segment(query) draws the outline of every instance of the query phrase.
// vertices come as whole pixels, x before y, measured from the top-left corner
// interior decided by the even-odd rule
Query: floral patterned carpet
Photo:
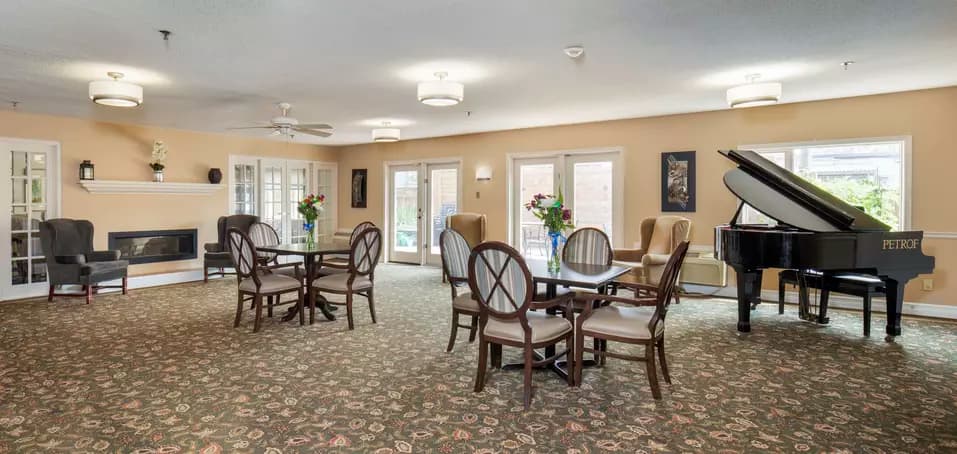
[[[663,385],[664,399],[653,401],[642,364],[610,359],[603,369],[586,369],[582,388],[571,388],[549,371],[535,373],[536,394],[530,411],[522,412],[520,371],[492,371],[484,393],[472,393],[477,348],[463,334],[452,353],[445,353],[450,313],[449,293],[434,269],[385,264],[377,273],[378,325],[371,325],[366,306],[357,304],[357,330],[348,332],[344,319],[305,327],[269,318],[261,333],[253,334],[251,313],[239,329],[233,329],[235,283],[232,279],[131,291],[130,296],[102,295],[89,307],[79,299],[0,303],[0,452],[355,452],[571,452],[957,452],[957,324],[905,318],[902,337],[894,344],[883,342],[883,319],[875,313],[875,335],[864,339],[859,314],[834,311],[828,327],[797,321],[793,308],[781,317],[771,305],[762,305],[752,317],[753,333],[741,337],[735,332],[736,308],[730,301],[686,299],[669,314],[667,333],[673,385]],[[506,348],[506,360],[518,358]]]

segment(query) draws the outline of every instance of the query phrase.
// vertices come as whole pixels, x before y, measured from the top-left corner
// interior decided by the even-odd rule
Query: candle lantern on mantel
[[[83,160],[79,167],[79,176],[80,180],[94,180],[94,164],[89,160]]]

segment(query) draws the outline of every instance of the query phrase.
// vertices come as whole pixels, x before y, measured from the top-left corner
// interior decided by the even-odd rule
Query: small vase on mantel
[[[164,174],[163,170],[154,170],[153,175],[153,181],[156,182],[163,182],[164,180]]]

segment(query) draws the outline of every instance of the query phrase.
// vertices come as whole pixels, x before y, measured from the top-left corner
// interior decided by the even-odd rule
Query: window
[[[871,216],[891,226],[892,230],[905,230],[909,228],[909,138],[893,138],[889,139],[863,139],[843,141],[747,146],[741,148],[754,150],[766,158],[794,173],[852,205],[860,208]],[[770,218],[746,205],[742,212],[741,223],[775,223]]]

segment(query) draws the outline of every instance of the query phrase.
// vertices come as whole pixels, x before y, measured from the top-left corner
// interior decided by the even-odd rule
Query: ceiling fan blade
[[[276,129],[269,135],[276,136],[281,134],[281,131],[278,129]]]
[[[292,130],[294,131],[321,137],[328,137],[332,135],[332,133],[328,131],[323,131],[319,130],[309,129],[298,127],[293,127]]]
[[[225,129],[232,130],[253,129],[273,129],[276,127],[274,126],[249,126],[247,127],[233,127],[227,128]]]
[[[314,123],[309,123],[305,124],[299,123],[301,124],[296,125],[301,128],[314,129],[335,129],[330,125],[326,124]]]

